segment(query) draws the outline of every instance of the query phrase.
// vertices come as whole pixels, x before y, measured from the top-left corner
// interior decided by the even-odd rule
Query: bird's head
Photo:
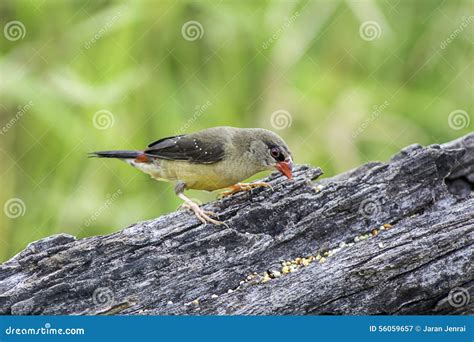
[[[264,170],[276,168],[281,173],[289,179],[292,179],[292,171],[293,163],[291,153],[283,139],[273,132],[263,129],[256,129],[255,139],[251,143],[250,149],[254,159]]]

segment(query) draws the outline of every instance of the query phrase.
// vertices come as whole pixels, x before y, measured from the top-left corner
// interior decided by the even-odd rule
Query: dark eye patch
[[[271,155],[275,160],[280,162],[285,160],[285,158],[279,147],[275,146],[270,148],[270,153]]]

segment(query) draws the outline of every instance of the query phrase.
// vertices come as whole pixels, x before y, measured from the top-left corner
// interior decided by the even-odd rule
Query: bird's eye
[[[280,161],[284,159],[282,154],[279,148],[277,147],[272,147],[270,151],[272,157],[276,160]]]

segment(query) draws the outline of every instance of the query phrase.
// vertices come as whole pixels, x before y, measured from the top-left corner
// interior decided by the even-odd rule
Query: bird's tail
[[[143,151],[125,150],[116,150],[112,151],[101,151],[93,152],[89,153],[89,157],[109,158],[128,159],[134,159],[143,155],[144,155]]]

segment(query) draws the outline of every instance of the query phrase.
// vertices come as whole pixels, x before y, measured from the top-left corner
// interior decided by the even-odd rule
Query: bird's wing
[[[145,151],[146,154],[152,157],[156,157],[171,160],[179,160],[202,164],[210,164],[215,163],[223,159],[224,155],[224,144],[217,139],[206,139],[202,137],[192,134],[190,135],[180,135],[161,139],[150,144]]]

